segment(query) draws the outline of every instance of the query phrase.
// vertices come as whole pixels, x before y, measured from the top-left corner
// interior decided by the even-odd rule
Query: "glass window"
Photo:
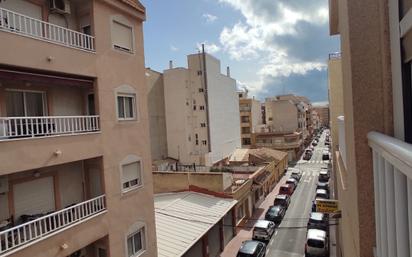
[[[136,188],[142,185],[141,172],[141,163],[139,162],[133,162],[133,163],[122,165],[122,190],[124,191],[128,191],[132,189]]]
[[[8,117],[35,116],[45,116],[45,93],[41,92],[18,91],[14,91],[10,90],[11,91],[6,91],[6,108]]]
[[[118,111],[118,118],[121,119],[125,120],[130,119],[136,119],[135,100],[135,95],[118,95],[117,97]]]
[[[132,234],[127,237],[127,247],[128,257],[132,257],[137,255],[145,250],[144,241],[144,228],[142,228],[136,232]]]

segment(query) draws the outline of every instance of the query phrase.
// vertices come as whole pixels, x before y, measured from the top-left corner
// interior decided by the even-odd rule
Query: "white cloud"
[[[264,90],[265,84],[271,79],[290,76],[294,74],[304,75],[311,71],[318,70],[316,71],[324,70],[326,66],[325,62],[315,55],[318,53],[305,53],[305,51],[311,51],[311,49],[301,49],[306,47],[303,41],[313,39],[315,43],[318,35],[310,35],[311,32],[318,32],[317,28],[327,26],[328,18],[328,2],[325,0],[296,0],[292,1],[288,0],[261,0],[257,1],[253,0],[219,0],[220,3],[227,4],[236,10],[240,11],[244,17],[244,21],[240,21],[231,27],[224,27],[220,35],[220,41],[223,51],[227,52],[230,58],[238,61],[247,60],[254,61],[259,64],[258,73],[259,78],[252,82],[246,82],[251,91],[255,93]],[[315,44],[314,48],[322,47]]]
[[[175,47],[177,46],[171,45],[170,48],[170,50],[175,52],[180,50],[178,49],[180,48]]]
[[[215,22],[218,18],[217,16],[207,13],[206,13],[202,15],[203,19],[204,17],[207,23],[211,23]]]
[[[218,52],[222,49],[219,46],[213,43],[209,43],[206,41],[205,41],[201,43],[197,43],[197,47],[198,49],[202,49],[202,44],[206,45],[205,46],[205,51],[210,54],[213,54]]]

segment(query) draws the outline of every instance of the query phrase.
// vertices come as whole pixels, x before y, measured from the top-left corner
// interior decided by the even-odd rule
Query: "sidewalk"
[[[235,257],[243,241],[248,240],[252,238],[253,227],[257,219],[264,219],[265,214],[267,210],[273,203],[275,197],[278,193],[280,185],[284,184],[288,176],[285,174],[278,182],[271,192],[267,195],[265,199],[254,212],[252,218],[248,220],[238,232],[236,236],[228,243],[223,251],[220,256],[223,257]]]

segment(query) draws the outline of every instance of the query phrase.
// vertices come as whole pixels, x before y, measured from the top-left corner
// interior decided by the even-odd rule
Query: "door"
[[[94,198],[103,194],[101,177],[101,173],[100,169],[94,168],[90,168],[89,171],[89,178],[90,194],[90,198]]]
[[[88,94],[87,99],[87,105],[88,109],[87,111],[88,115],[96,115],[95,106],[95,101],[94,94],[92,93],[90,94]]]
[[[19,219],[21,215],[25,215],[44,214],[51,211],[55,210],[54,180],[51,176],[49,177],[41,178],[26,182],[15,184],[13,187],[14,209],[14,215],[15,221]]]

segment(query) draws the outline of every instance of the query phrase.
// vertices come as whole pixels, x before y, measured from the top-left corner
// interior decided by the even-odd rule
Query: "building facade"
[[[387,256],[407,257],[412,255],[412,174],[412,145],[411,64],[412,54],[410,41],[412,37],[411,8],[411,1],[403,0],[356,1],[350,0],[339,1],[333,0],[330,4],[330,33],[334,35],[339,34],[341,42],[341,58],[343,115],[338,120],[339,135],[331,141],[338,141],[338,148],[334,155],[334,170],[336,174],[339,203],[342,213],[342,217],[338,227],[341,256],[367,257],[374,256],[382,257]],[[335,104],[332,99],[331,105]]]
[[[229,68],[226,75],[221,74],[220,61],[205,52],[188,56],[188,68],[172,68],[164,71],[164,87],[166,118],[167,141],[168,157],[174,158],[185,164],[197,164],[209,166],[229,156],[232,151],[241,146],[239,106],[239,101],[236,91],[236,81],[230,77]]]
[[[0,256],[62,257],[69,256],[157,256],[150,152],[148,146],[149,130],[146,95],[142,24],[145,19],[145,8],[137,1],[104,0],[76,1],[37,1],[12,0],[0,2],[0,39],[2,47],[0,51]]]
[[[255,132],[257,126],[262,124],[262,116],[261,105],[259,101],[252,98],[248,98],[247,92],[242,92],[239,95],[239,104],[240,118],[241,136],[242,148],[249,148],[251,145],[251,134]]]
[[[313,108],[319,115],[321,126],[329,126],[330,121],[329,120],[329,106],[327,105],[323,106],[314,106]]]

